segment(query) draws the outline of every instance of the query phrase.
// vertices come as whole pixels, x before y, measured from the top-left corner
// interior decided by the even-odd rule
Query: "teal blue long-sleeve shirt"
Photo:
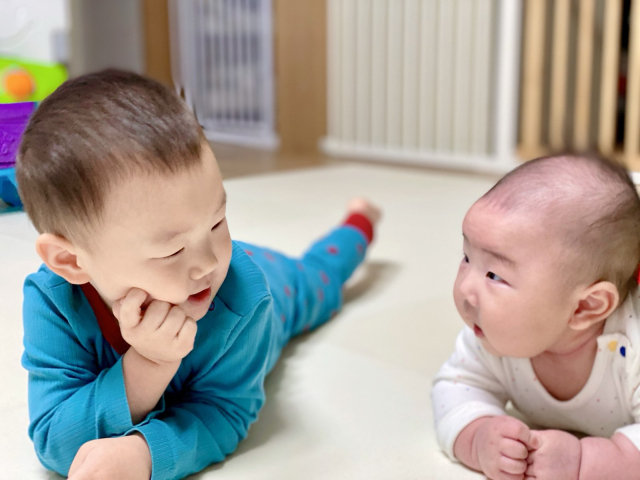
[[[313,328],[329,319],[341,305],[341,286],[362,259],[367,241],[358,229],[342,226],[313,246],[302,260],[292,260],[274,252],[235,242],[229,272],[206,315],[199,322],[193,351],[187,355],[154,410],[140,423],[133,425],[126,396],[121,357],[104,337],[92,308],[80,287],[70,284],[44,266],[26,279],[24,290],[24,346],[23,365],[29,372],[29,431],[38,457],[45,467],[66,475],[79,448],[88,441],[140,432],[148,443],[152,459],[152,480],[181,478],[222,460],[236,449],[264,403],[264,379],[290,337],[304,329]]]

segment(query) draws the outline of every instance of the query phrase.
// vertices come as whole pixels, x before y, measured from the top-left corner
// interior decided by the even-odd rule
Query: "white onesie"
[[[607,319],[603,333],[598,339],[598,350],[590,377],[581,391],[570,400],[560,401],[551,396],[537,379],[529,358],[496,357],[485,350],[470,328],[466,327],[458,336],[454,353],[441,368],[434,380],[432,392],[432,402],[437,438],[442,449],[454,460],[453,447],[458,434],[471,422],[483,416],[506,415],[505,406],[508,400],[539,429],[559,429],[585,433],[590,436],[609,437],[615,432],[623,432],[640,450],[640,308],[639,291],[631,291],[623,304]]]

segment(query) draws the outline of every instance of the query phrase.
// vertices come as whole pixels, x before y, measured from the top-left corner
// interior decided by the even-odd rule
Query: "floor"
[[[294,341],[266,382],[268,402],[235,455],[192,478],[226,480],[255,479],[314,480],[479,479],[484,477],[448,460],[438,449],[434,435],[429,394],[431,378],[452,351],[454,339],[462,324],[455,311],[451,291],[461,252],[461,221],[468,206],[494,183],[492,178],[420,169],[337,161],[319,157],[285,159],[267,155],[254,159],[251,152],[215,147],[229,196],[228,217],[233,237],[274,247],[292,255],[300,254],[311,240],[342,219],[346,202],[354,195],[367,195],[383,208],[384,216],[366,264],[356,273],[345,294],[347,302],[342,312],[329,324]],[[5,330],[0,338],[0,361],[5,367],[0,370],[0,409],[3,413],[4,428],[0,430],[0,479],[58,479],[39,465],[27,435],[26,374],[20,365],[22,331],[20,318],[22,281],[40,264],[32,245],[37,235],[22,212],[0,213],[0,320]]]

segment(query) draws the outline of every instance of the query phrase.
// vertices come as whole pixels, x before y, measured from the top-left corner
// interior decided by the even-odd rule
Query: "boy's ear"
[[[619,293],[617,288],[613,283],[606,281],[601,281],[585,289],[580,298],[577,306],[569,322],[570,329],[579,330],[583,330],[596,323],[605,320],[617,307],[619,303]]]
[[[60,236],[49,233],[45,233],[40,235],[36,241],[36,251],[48,268],[58,275],[62,277],[70,283],[80,285],[88,282],[92,279],[85,270],[79,265],[75,247],[67,240]]]

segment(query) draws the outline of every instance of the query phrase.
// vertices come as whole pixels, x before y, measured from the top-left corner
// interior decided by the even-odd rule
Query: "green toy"
[[[59,64],[53,64],[33,62],[15,59],[0,58],[0,103],[31,102],[40,102],[51,93],[68,78],[65,67]]]

